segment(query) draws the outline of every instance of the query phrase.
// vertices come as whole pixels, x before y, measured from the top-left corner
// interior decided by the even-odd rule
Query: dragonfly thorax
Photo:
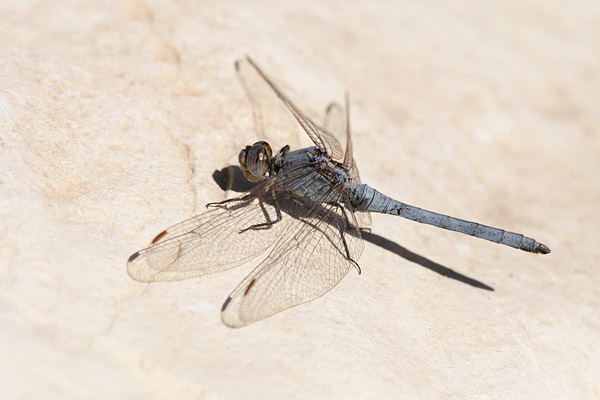
[[[313,163],[319,174],[328,180],[333,185],[340,185],[345,190],[351,181],[349,177],[346,165],[332,159],[326,151],[327,150],[317,147],[307,148],[309,160]]]

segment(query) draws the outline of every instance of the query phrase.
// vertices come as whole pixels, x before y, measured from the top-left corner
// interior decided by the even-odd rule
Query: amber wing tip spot
[[[250,283],[244,292],[243,296],[244,295],[245,297],[249,292],[252,287],[256,281],[256,279],[252,279]]]
[[[136,252],[130,256],[127,262],[130,263],[134,261],[140,254],[139,252]]]
[[[152,240],[151,244],[155,244],[156,243],[164,237],[167,233],[166,229],[165,231],[164,231],[160,233]]]

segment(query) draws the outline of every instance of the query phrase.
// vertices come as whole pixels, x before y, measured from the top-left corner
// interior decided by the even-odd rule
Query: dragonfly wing
[[[351,137],[350,122],[349,99],[347,92],[345,98],[345,128],[346,144],[346,148],[344,156],[344,163],[347,167],[350,171],[354,166],[353,150]]]
[[[283,104],[277,94],[254,66],[250,63],[248,59],[240,59],[235,62],[236,72],[251,105],[253,114],[254,130],[258,138],[273,143],[284,143],[289,144],[294,148],[300,148],[299,135],[293,135],[292,132],[299,133],[298,124],[293,116]]]
[[[362,252],[363,244],[356,226],[351,226],[340,206],[326,203],[320,205],[307,217],[293,220],[266,259],[259,265],[241,282],[224,303],[221,316],[224,323],[231,327],[240,327],[265,318],[283,310],[312,300],[321,296],[336,286],[352,267],[358,265],[352,260],[357,260]]]
[[[345,140],[345,128],[346,124],[344,111],[342,106],[335,102],[332,102],[326,107],[322,135],[331,145],[335,156],[332,155],[335,161],[343,162],[344,152],[342,146],[341,141]]]
[[[232,206],[228,209],[219,208],[210,210],[172,227],[172,230],[189,230],[189,231],[155,243],[131,256],[127,264],[128,272],[133,279],[144,282],[181,280],[230,269],[264,252],[275,237],[281,234],[284,221],[270,225],[269,229],[241,231],[251,226],[277,220],[277,213],[275,207],[259,198]]]
[[[225,207],[213,208],[208,211],[173,226],[164,231],[154,239],[151,246],[135,253],[129,259],[127,265],[129,275],[136,280],[144,282],[180,280],[231,269],[261,254],[276,241],[292,218],[288,207],[280,208],[278,197],[283,197],[286,193],[281,189],[287,185],[293,185],[304,178],[304,170],[299,167],[289,173],[274,177],[265,185],[234,199],[228,200]],[[268,224],[256,229],[248,229],[259,224]]]
[[[334,154],[335,146],[331,144],[324,138],[322,129],[303,113],[281,90],[278,86],[249,56],[244,59],[237,60],[235,64],[236,69],[248,96],[253,104],[255,123],[258,125],[256,130],[258,134],[269,139],[274,136],[282,137],[280,133],[279,135],[268,134],[267,129],[280,132],[286,124],[279,121],[286,119],[281,117],[269,117],[267,114],[274,116],[282,114],[279,112],[271,112],[270,110],[277,111],[273,106],[274,98],[278,99],[292,115],[300,125],[316,146],[323,148],[330,154]]]
[[[335,136],[332,140],[336,140],[341,150],[340,142],[345,144],[346,149],[342,156],[337,161],[344,159],[344,163],[349,168],[349,172],[352,183],[359,184],[361,183],[359,172],[355,161],[353,157],[353,151],[351,138],[348,97],[346,95],[346,105],[345,109],[339,104],[334,102],[330,103],[326,110],[324,124],[324,128],[331,136]],[[360,227],[368,227],[371,223],[371,218],[368,212],[356,212],[356,217]]]

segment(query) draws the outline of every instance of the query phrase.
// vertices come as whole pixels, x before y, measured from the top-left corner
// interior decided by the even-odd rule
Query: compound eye
[[[269,163],[272,153],[271,149],[268,143],[261,141],[254,144],[241,151],[238,157],[240,162],[240,166],[244,173],[247,180],[251,182],[257,182],[262,180],[265,178],[269,168]]]
[[[250,146],[246,146],[246,148],[241,150],[238,156],[238,160],[241,167],[244,169],[246,168],[247,159],[247,155],[248,151],[250,148]]]

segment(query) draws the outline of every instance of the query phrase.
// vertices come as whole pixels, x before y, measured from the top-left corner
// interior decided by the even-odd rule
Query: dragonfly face
[[[269,144],[264,141],[259,141],[250,146],[248,146],[240,152],[238,157],[241,168],[247,180],[251,182],[259,182],[264,180],[268,171],[272,154],[272,150]]]

